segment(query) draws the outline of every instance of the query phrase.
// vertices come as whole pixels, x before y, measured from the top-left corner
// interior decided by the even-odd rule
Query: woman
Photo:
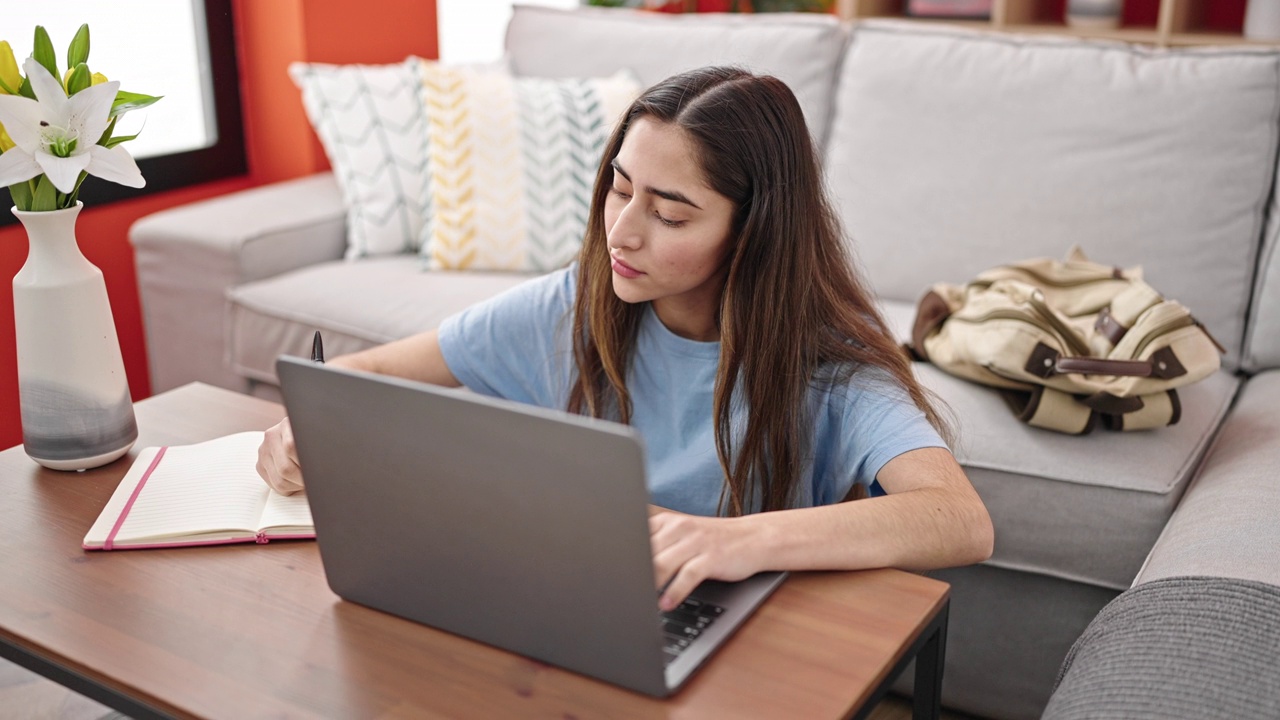
[[[979,562],[992,552],[993,531],[985,508],[940,436],[942,424],[850,263],[837,220],[824,195],[817,159],[798,102],[781,80],[729,68],[707,68],[671,77],[635,100],[605,147],[583,247],[576,265],[529,282],[447,320],[439,329],[338,359],[331,364],[445,385],[632,424],[645,436],[650,489],[656,509],[650,521],[659,606],[671,610],[703,579],[740,580],[761,570],[852,569],[888,566],[927,569]],[[293,492],[303,487],[287,419],[266,433],[258,470],[277,491]],[[862,502],[843,502],[856,485],[888,493]]]

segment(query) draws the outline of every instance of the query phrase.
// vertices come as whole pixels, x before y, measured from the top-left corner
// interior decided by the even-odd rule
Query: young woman
[[[839,225],[824,195],[817,159],[798,102],[781,80],[729,68],[707,68],[668,78],[635,100],[605,147],[579,261],[458,314],[435,330],[332,361],[334,365],[409,378],[632,424],[644,435],[654,512],[650,524],[660,608],[672,609],[703,579],[740,580],[762,570],[853,569],[889,566],[928,569],[978,562],[990,556],[994,533],[984,506],[946,446],[940,420],[851,265]],[[277,491],[293,492],[303,487],[288,420],[267,431],[257,468]],[[845,503],[855,487],[877,484],[877,498]]]

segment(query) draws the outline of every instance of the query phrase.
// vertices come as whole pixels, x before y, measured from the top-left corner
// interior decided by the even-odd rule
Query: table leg
[[[88,678],[78,672],[30,651],[19,645],[0,640],[0,657],[45,677],[69,689],[123,713],[134,720],[164,720],[170,716],[142,702]]]
[[[942,684],[949,606],[949,598],[926,630],[927,639],[916,657],[913,699],[913,720],[936,720],[940,717]]]

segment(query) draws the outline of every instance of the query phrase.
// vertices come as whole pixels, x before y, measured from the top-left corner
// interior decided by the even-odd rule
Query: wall
[[[284,71],[292,61],[385,63],[398,61],[410,54],[437,58],[436,0],[364,0],[356,5],[347,0],[234,0],[249,175],[83,210],[77,224],[77,234],[83,253],[104,272],[133,399],[142,399],[150,395],[144,335],[128,229],[136,219],[163,209],[273,181],[282,180],[326,169],[328,165],[302,110],[298,93]],[[26,236],[20,225],[0,227],[0,278],[6,279],[0,294],[0,449],[21,443],[12,295],[7,285],[25,262],[27,251]],[[9,206],[7,193],[0,193],[0,205]]]

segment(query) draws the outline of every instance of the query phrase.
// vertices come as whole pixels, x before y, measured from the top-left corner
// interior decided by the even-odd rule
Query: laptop
[[[658,609],[650,545],[643,447],[640,436],[628,426],[404,380],[330,367],[297,358],[281,357],[276,364],[302,467],[324,570],[331,589],[344,599],[656,697],[667,697],[681,686],[784,580],[785,573],[762,573],[739,583],[704,582],[679,610],[663,614]]]

